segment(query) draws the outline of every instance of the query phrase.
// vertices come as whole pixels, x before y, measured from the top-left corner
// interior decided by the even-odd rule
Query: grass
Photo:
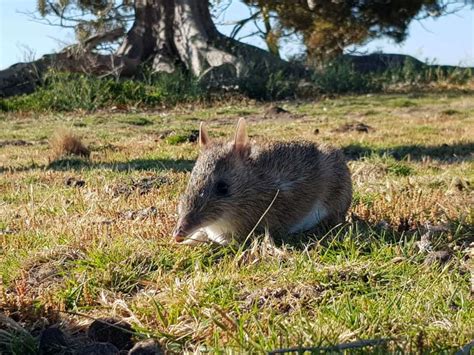
[[[38,347],[38,328],[59,322],[63,328],[80,329],[91,320],[76,314],[94,317],[114,315],[128,320],[139,335],[157,338],[169,351],[262,352],[297,346],[323,347],[363,339],[392,339],[371,349],[375,352],[398,351],[413,352],[452,352],[473,340],[474,304],[471,289],[473,226],[474,140],[474,98],[468,94],[420,94],[409,98],[403,94],[350,96],[305,103],[282,102],[291,115],[265,117],[266,104],[251,103],[185,106],[153,112],[4,113],[0,115],[0,311],[27,329],[28,333],[0,325],[0,352],[33,353]],[[176,205],[199,149],[189,135],[205,120],[213,137],[231,136],[236,120],[245,113],[252,139],[304,139],[338,145],[349,155],[354,187],[354,201],[347,225],[302,244],[293,238],[277,253],[263,243],[240,249],[206,246],[191,248],[173,244],[170,235],[176,219]],[[91,152],[90,159],[67,157],[52,161],[48,140],[59,127],[66,127],[82,138]],[[431,251],[420,251],[419,240],[429,231],[433,251],[448,250],[452,256],[448,263],[428,263]],[[359,121],[371,127],[367,133],[337,128]],[[65,183],[72,178],[84,181],[84,187]],[[137,213],[155,206],[154,214]]]
[[[120,79],[111,75],[99,78],[92,75],[49,71],[41,79],[41,86],[32,94],[0,99],[0,112],[62,112],[79,111],[92,112],[105,109],[109,111],[135,111],[154,108],[171,107],[181,104],[212,102],[229,100],[239,95],[253,99],[265,101],[288,99],[315,99],[323,95],[366,93],[421,91],[437,90],[441,92],[456,89],[462,92],[473,92],[474,76],[471,68],[449,68],[429,66],[419,67],[408,58],[403,66],[392,67],[382,72],[364,73],[357,71],[347,60],[336,60],[316,68],[302,79],[290,78],[281,71],[266,75],[240,78],[234,85],[227,86],[216,83],[201,83],[198,79],[180,71],[171,74],[161,73],[152,73],[144,66],[134,78]],[[143,126],[153,124],[146,117],[123,117],[124,124]],[[404,97],[388,102],[392,107],[416,107],[416,101]],[[82,127],[86,122],[74,122],[75,127]],[[447,109],[443,114],[452,115],[457,112]],[[244,109],[243,115],[247,114]]]

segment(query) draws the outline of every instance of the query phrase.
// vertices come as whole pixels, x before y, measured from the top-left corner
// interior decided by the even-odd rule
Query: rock
[[[373,130],[373,127],[370,126],[360,122],[355,122],[357,123],[349,123],[345,124],[338,128],[332,131],[342,133],[346,132],[355,131],[361,133],[369,133],[370,130]]]
[[[454,177],[451,183],[451,190],[455,190],[459,191],[468,190],[469,188],[469,181],[462,179],[458,177]]]
[[[66,338],[63,332],[57,327],[51,327],[44,329],[41,333],[39,337],[39,354],[49,354],[56,353],[60,352],[67,347],[67,343]]]
[[[78,179],[71,177],[70,177],[66,179],[65,182],[66,185],[72,187],[84,187],[85,185],[85,181],[83,180]]]
[[[145,219],[151,217],[156,216],[158,212],[157,208],[153,206],[146,208],[137,211],[137,218],[140,219]]]
[[[418,241],[414,244],[418,247],[419,251],[420,252],[431,251],[432,249],[432,245],[431,240],[432,242],[432,236],[430,232],[426,232],[426,233],[422,235],[420,241]]]
[[[76,355],[115,355],[119,354],[119,349],[114,345],[110,343],[98,342],[97,343],[93,343],[82,347],[78,349],[73,353]]]
[[[431,233],[440,233],[447,232],[450,230],[448,225],[442,224],[435,225],[430,223],[425,223],[425,225],[424,226],[427,231]]]
[[[441,265],[446,263],[451,259],[452,255],[451,251],[447,250],[439,250],[441,251],[432,252],[428,254],[425,260],[425,264],[431,265],[435,263],[441,264]]]
[[[189,133],[188,138],[188,142],[190,142],[192,143],[197,141],[199,137],[199,131],[197,130],[193,130]]]
[[[266,110],[264,116],[265,117],[269,117],[277,115],[286,114],[290,114],[290,112],[278,106],[272,106]]]
[[[131,342],[132,334],[132,329],[130,325],[126,322],[119,319],[111,318],[101,318],[93,321],[89,327],[87,333],[88,337],[95,341],[100,342],[107,342],[112,344],[121,350],[130,348],[132,344]]]
[[[390,228],[390,224],[385,220],[381,220],[377,223],[376,228],[384,230],[389,230]]]
[[[152,339],[146,339],[148,340],[141,341],[136,343],[132,349],[127,353],[130,355],[159,355],[164,354],[164,352],[161,346],[156,340]]]
[[[144,220],[144,219],[156,216],[158,212],[157,208],[153,206],[150,207],[138,210],[128,210],[121,212],[121,216],[125,219],[132,220],[141,219],[139,220]]]
[[[11,235],[19,232],[19,230],[17,229],[12,229],[8,227],[0,229],[0,236],[2,236]]]

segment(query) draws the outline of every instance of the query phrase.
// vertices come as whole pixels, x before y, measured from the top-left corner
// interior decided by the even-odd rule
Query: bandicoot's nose
[[[184,231],[182,227],[177,226],[173,231],[173,237],[177,243],[180,243],[184,241],[186,236]]]

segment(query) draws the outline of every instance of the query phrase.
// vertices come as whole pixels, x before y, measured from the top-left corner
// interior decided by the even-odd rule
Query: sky
[[[474,66],[474,8],[470,6],[459,12],[436,19],[427,19],[420,22],[415,21],[410,25],[408,38],[403,44],[397,44],[388,39],[382,39],[376,40],[357,50],[360,52],[368,52],[381,51],[387,53],[398,53],[411,55],[421,60],[444,65],[453,65]],[[73,44],[74,36],[71,30],[50,26],[32,21],[24,12],[35,11],[36,0],[0,0],[0,69],[4,69],[9,66],[20,61],[27,61],[58,50],[66,44]],[[224,22],[231,22],[248,14],[248,8],[241,4],[238,0],[234,0],[231,6],[225,14]],[[284,55],[291,55],[302,47],[291,43],[284,48]],[[265,47],[263,41],[250,38],[244,41],[258,46]],[[232,30],[230,26],[219,26],[219,30],[224,33],[228,33]],[[252,31],[249,27],[246,31]]]

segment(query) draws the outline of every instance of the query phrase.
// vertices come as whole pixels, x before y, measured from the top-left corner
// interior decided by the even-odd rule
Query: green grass
[[[284,102],[284,106],[293,116],[263,118],[268,105],[246,102],[197,107],[180,106],[158,112],[40,113],[2,113],[0,124],[0,172],[0,310],[23,326],[27,333],[0,324],[0,352],[30,353],[38,350],[38,321],[47,319],[50,324],[61,323],[62,328],[72,327],[78,318],[83,325],[91,319],[70,314],[78,313],[93,317],[116,315],[129,319],[138,335],[155,337],[169,351],[262,352],[297,346],[324,347],[364,339],[392,339],[371,349],[375,352],[453,352],[473,340],[474,304],[471,291],[473,216],[472,199],[474,172],[472,131],[474,124],[474,98],[468,94],[406,94],[349,96],[304,103]],[[244,248],[205,246],[192,248],[174,244],[170,236],[176,220],[176,205],[200,148],[189,139],[201,120],[206,121],[212,138],[231,137],[237,118],[245,115],[249,121],[249,133],[255,140],[282,139],[302,139],[339,146],[349,155],[355,194],[348,223],[326,235],[288,238],[278,252],[261,242]],[[53,162],[47,140],[57,128],[66,126],[79,135],[92,151],[90,160],[67,157]],[[431,253],[419,250],[418,243],[428,227],[433,229],[431,245],[434,250],[449,250],[453,255],[447,263],[429,263]],[[340,126],[360,121],[373,128],[367,132],[339,131]],[[138,211],[155,206],[156,214],[134,219],[127,212]],[[65,181],[70,178],[85,180],[84,187],[68,186]],[[32,143],[28,145],[12,144],[19,139]]]
[[[116,109],[169,105],[191,101],[198,101],[207,96],[196,80],[180,72],[172,74],[148,75],[141,80],[119,79],[111,77],[97,78],[91,75],[64,73],[52,71],[46,74],[40,87],[32,94],[0,100],[0,111],[72,111],[79,110],[92,111],[100,109],[115,107]],[[137,121],[139,125],[148,123]]]
[[[355,70],[351,64],[344,60],[337,60],[315,68],[311,74],[305,75],[304,80],[290,78],[282,72],[277,72],[263,76],[243,77],[231,87],[223,87],[215,83],[200,83],[198,79],[179,71],[172,74],[161,74],[151,73],[145,66],[133,79],[120,79],[111,75],[99,78],[85,74],[50,71],[43,76],[39,88],[32,94],[8,98],[0,98],[0,112],[23,112],[27,111],[48,112],[93,111],[104,110],[121,111],[168,107],[186,103],[209,103],[229,99],[232,95],[239,94],[249,98],[265,101],[288,99],[314,99],[327,94],[398,92],[410,90],[443,92],[454,89],[464,92],[468,91],[472,92],[473,76],[472,70],[463,68],[419,67],[410,62],[409,57],[404,66],[389,68],[385,72],[363,73]],[[394,108],[409,108],[416,109],[417,102],[404,97],[396,100],[391,100],[387,103]],[[136,117],[135,121],[126,123],[140,125],[148,125],[152,123]],[[82,127],[90,122],[74,122],[75,127]],[[457,113],[448,109],[442,113],[449,116]],[[251,113],[243,109],[242,116]],[[421,96],[418,92],[411,96]],[[369,114],[373,114],[374,110],[368,110]]]

